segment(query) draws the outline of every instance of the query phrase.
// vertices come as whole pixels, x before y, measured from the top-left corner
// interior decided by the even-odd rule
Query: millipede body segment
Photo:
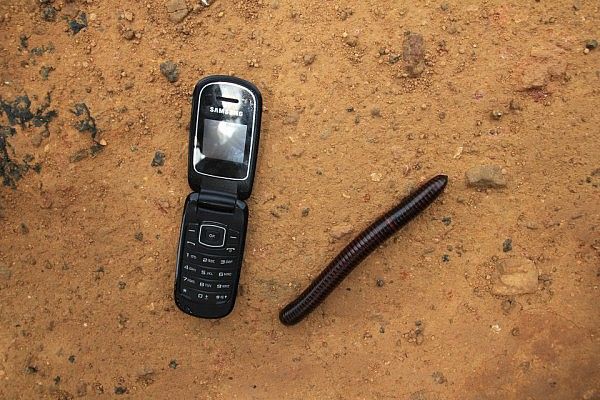
[[[380,245],[407,223],[425,209],[442,193],[448,182],[448,177],[444,175],[438,175],[422,185],[405,198],[400,203],[369,226],[344,248],[298,297],[281,310],[279,317],[281,322],[286,325],[294,325],[303,319],[327,297],[356,266]]]

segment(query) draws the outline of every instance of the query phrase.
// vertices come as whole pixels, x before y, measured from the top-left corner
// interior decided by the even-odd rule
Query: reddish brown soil
[[[49,137],[39,137],[44,128],[16,124],[8,153],[19,166],[27,153],[42,169],[25,171],[22,178],[0,192],[0,399],[95,397],[231,399],[600,399],[599,286],[600,48],[584,53],[585,40],[600,39],[600,8],[596,1],[374,1],[216,1],[209,8],[193,11],[179,25],[170,21],[163,1],[54,1],[56,21],[43,21],[39,1],[0,1],[0,96],[5,102],[27,94],[35,111],[49,91],[57,117],[49,123]],[[181,313],[172,301],[176,248],[183,200],[190,191],[186,178],[187,129],[192,87],[201,76],[232,73],[257,83],[265,99],[264,121],[239,298],[233,314],[219,321],[200,320]],[[359,266],[316,312],[296,327],[284,327],[277,319],[278,310],[300,291],[352,237],[333,240],[330,227],[348,224],[355,234],[424,179],[445,171],[452,181],[442,199]],[[492,283],[498,261],[507,257],[532,260],[541,277],[536,293],[504,297],[491,294]],[[405,77],[405,61],[392,55],[401,54],[406,30],[423,35],[426,53],[424,69],[419,77]],[[465,170],[485,163],[503,167],[507,188],[480,190],[465,185]],[[74,128],[79,118],[71,112],[77,103],[87,104],[99,131],[96,140]],[[159,65],[167,59],[179,64],[180,79],[172,85],[160,74]],[[75,35],[67,31],[67,21],[80,10],[88,14],[89,26]],[[157,149],[167,154],[164,167],[149,165]],[[511,238],[512,250],[503,252],[503,242]],[[46,81],[39,73],[43,67],[51,68]],[[128,28],[135,32],[132,41],[123,37]],[[54,51],[33,51],[52,43]],[[9,126],[8,116],[1,114],[0,125]],[[20,46],[20,35],[28,37],[27,47]],[[494,109],[503,113],[498,120],[490,116]]]

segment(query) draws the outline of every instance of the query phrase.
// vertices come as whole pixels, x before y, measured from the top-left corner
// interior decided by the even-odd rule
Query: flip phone
[[[193,94],[189,141],[188,172],[188,182],[193,191],[185,201],[179,241],[174,293],[175,304],[185,313],[202,318],[220,318],[230,314],[235,304],[243,257],[248,217],[248,208],[245,202],[252,190],[259,144],[262,104],[261,94],[253,84],[238,78],[226,76],[209,76],[198,82]]]

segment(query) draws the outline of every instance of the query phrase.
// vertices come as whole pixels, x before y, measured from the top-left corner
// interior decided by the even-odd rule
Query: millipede
[[[420,186],[405,198],[396,206],[382,216],[365,229],[346,246],[312,282],[298,297],[281,310],[279,318],[284,325],[294,325],[303,319],[327,298],[327,297],[355,267],[385,241],[429,206],[444,190],[448,182],[448,177],[444,175],[438,175]]]

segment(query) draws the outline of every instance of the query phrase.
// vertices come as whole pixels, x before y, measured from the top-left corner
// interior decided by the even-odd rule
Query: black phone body
[[[250,196],[254,178],[260,133],[262,102],[261,94],[253,84],[238,78],[226,76],[211,76],[200,80],[194,89],[190,127],[188,169],[188,182],[193,192],[187,197],[184,207],[178,251],[174,294],[175,302],[182,311],[194,316],[204,318],[218,318],[229,315],[235,304],[242,263],[248,217],[248,209],[245,200]]]

